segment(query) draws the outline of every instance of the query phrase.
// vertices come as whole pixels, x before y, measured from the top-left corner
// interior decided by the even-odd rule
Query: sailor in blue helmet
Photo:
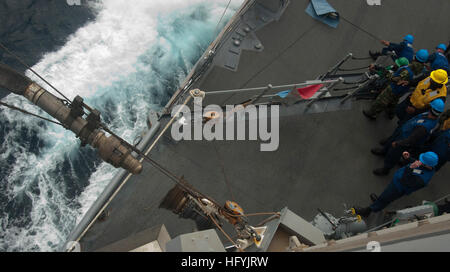
[[[444,110],[444,102],[440,99],[436,99],[431,102],[431,109],[427,112],[419,114],[398,127],[388,139],[384,141],[384,146],[381,148],[374,148],[370,151],[376,155],[385,157],[383,167],[374,170],[373,173],[380,176],[387,175],[390,171],[399,161],[403,152],[407,150],[420,148],[430,136],[431,132],[438,124],[438,117]]]
[[[413,72],[415,77],[425,73],[427,71],[425,67],[425,63],[429,60],[429,54],[428,50],[424,49],[419,49],[416,53],[413,59],[413,60],[410,64],[410,68],[411,68]],[[415,86],[413,84],[409,84],[413,86]],[[420,81],[419,79],[416,83]]]
[[[450,159],[450,109],[440,115],[439,122],[440,123],[439,128],[434,130],[431,136],[429,141],[427,143],[421,150],[432,151],[436,153],[439,157],[439,161],[436,167],[436,171],[439,171]]]
[[[406,151],[403,155],[405,159],[408,159],[414,161],[403,167],[397,170],[390,184],[385,189],[379,197],[371,193],[371,198],[373,202],[371,205],[365,208],[355,207],[355,213],[365,217],[369,216],[371,212],[377,212],[382,210],[389,204],[405,195],[408,195],[418,190],[427,186],[435,172],[435,167],[438,163],[438,155],[433,152],[420,153],[419,160],[414,160],[409,157],[409,153]]]
[[[446,162],[450,161],[450,129],[446,129],[448,130],[441,130],[435,133],[431,146],[431,150],[438,154],[439,159],[439,163],[436,167],[436,171],[439,171]]]
[[[447,46],[447,48],[444,53],[448,61],[449,60],[450,62],[450,41]]]
[[[430,72],[438,69],[442,69],[448,71],[446,72],[450,72],[449,69],[449,63],[445,55],[444,54],[447,49],[446,45],[441,43],[436,48],[436,52],[435,52],[429,56],[428,62],[430,63]]]
[[[380,42],[387,47],[383,48],[381,52],[373,52],[369,51],[370,56],[375,60],[381,55],[388,55],[389,52],[395,52],[395,56],[391,56],[394,61],[395,61],[395,59],[403,57],[407,58],[410,63],[413,59],[414,55],[414,50],[412,45],[415,38],[411,35],[409,34],[404,37],[404,38],[402,42],[398,44],[383,40]]]

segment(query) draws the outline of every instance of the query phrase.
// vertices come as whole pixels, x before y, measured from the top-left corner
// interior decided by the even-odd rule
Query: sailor
[[[442,98],[444,102],[446,100],[447,90],[445,85],[448,81],[448,76],[446,70],[439,69],[431,72],[430,76],[419,82],[413,93],[396,107],[396,114],[399,119],[399,124],[401,124],[420,113],[427,111],[429,108],[430,102],[438,98]]]
[[[419,159],[397,170],[390,184],[389,184],[378,198],[373,193],[370,198],[374,201],[370,206],[363,208],[355,207],[355,212],[364,217],[369,216],[371,212],[378,212],[384,209],[387,205],[405,195],[408,195],[418,190],[427,186],[435,172],[435,167],[438,163],[438,155],[433,152],[428,152],[420,154]],[[405,159],[409,159],[409,152],[403,154]]]
[[[430,75],[425,65],[429,58],[429,54],[428,50],[424,49],[419,49],[416,53],[412,62],[410,62],[409,66],[413,72],[414,76],[414,80],[411,82],[410,86],[417,86],[417,83],[422,80],[426,77]]]
[[[403,57],[407,58],[410,63],[413,59],[414,55],[414,50],[412,45],[414,40],[413,36],[409,34],[405,36],[402,42],[398,44],[383,40],[380,42],[387,47],[383,48],[381,52],[373,52],[369,51],[370,56],[375,60],[381,55],[386,55],[391,51],[395,52],[395,56],[391,56],[394,61],[398,58]]]
[[[446,51],[444,53],[448,61],[450,61],[450,41],[449,41]]]
[[[413,74],[413,79],[409,81],[409,86],[417,86],[418,82],[419,82],[429,76],[429,72],[425,65],[428,60],[429,52],[425,49],[420,49],[416,54],[413,59],[408,65],[411,70]],[[376,92],[376,90],[382,90],[387,87],[389,81],[386,77],[393,74],[390,72],[395,69],[396,65],[391,65],[386,67],[382,67],[379,65],[372,64],[369,66],[369,70],[372,74],[376,73],[381,77],[377,80],[376,80],[372,86],[372,92]],[[388,116],[391,117],[391,115]]]
[[[444,164],[450,160],[450,128],[449,128],[445,130],[439,130],[436,134],[431,146],[431,151],[435,152],[438,155],[439,159],[438,165],[436,167],[436,171],[440,170]]]
[[[430,75],[430,73],[425,64],[428,60],[429,56],[428,50],[424,49],[419,49],[416,53],[412,61],[410,62],[409,67],[412,71],[414,76],[413,77],[409,84],[409,87],[416,87],[418,83]]]
[[[428,61],[430,64],[431,71],[442,69],[446,71],[447,72],[449,72],[449,63],[447,59],[444,54],[447,49],[446,45],[441,43],[436,48],[436,52],[430,55]]]
[[[387,175],[392,168],[399,162],[402,152],[414,148],[418,148],[425,143],[431,133],[432,129],[436,127],[439,115],[444,111],[444,103],[441,99],[437,99],[431,102],[431,108],[429,112],[419,114],[402,125],[397,127],[393,134],[386,140],[384,142],[384,147],[380,148],[374,148],[370,151],[377,156],[385,156],[384,162],[384,166],[373,171],[374,175]]]
[[[368,110],[363,110],[363,114],[367,117],[372,120],[376,119],[377,115],[384,110],[388,110],[388,112],[393,118],[394,114],[394,109],[397,104],[400,97],[406,93],[409,89],[408,84],[413,78],[413,72],[409,66],[409,61],[404,57],[395,60],[396,71],[392,74],[386,74],[387,79],[389,79],[390,83],[377,97],[374,102]]]
[[[429,150],[433,151],[438,155],[439,159],[438,165],[436,167],[436,171],[439,171],[446,162],[450,160],[450,109],[441,115],[439,120],[440,126],[431,136],[430,145]]]

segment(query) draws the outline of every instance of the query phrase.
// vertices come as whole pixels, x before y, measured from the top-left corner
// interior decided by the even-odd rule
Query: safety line
[[[36,72],[19,57],[12,52],[5,46],[1,43],[0,42],[0,47],[9,54],[11,55],[24,66],[37,76],[43,81],[56,91],[59,94],[70,104],[71,102],[71,100],[69,99],[62,93],[46,80]]]
[[[352,22],[341,15],[340,14],[340,18],[341,18],[348,23],[358,29],[365,33],[371,37],[378,41],[379,41],[383,40],[370,32],[357,25],[353,23]]]
[[[221,22],[228,9],[229,6],[232,0],[229,0],[229,1],[223,13],[222,14],[222,15],[215,28],[215,31],[213,32],[217,32],[217,29]]]
[[[18,111],[23,113],[29,115],[36,117],[45,121],[53,123],[61,126],[65,128],[67,128],[62,124],[60,123],[46,118],[32,113],[14,106],[0,101],[0,105],[10,108],[10,109]]]

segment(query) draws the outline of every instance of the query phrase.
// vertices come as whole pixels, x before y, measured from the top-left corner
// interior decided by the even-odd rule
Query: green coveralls
[[[379,113],[385,110],[392,112],[394,112],[395,107],[397,104],[400,97],[393,93],[391,85],[389,84],[377,97],[374,102],[371,106],[369,110],[365,111],[370,115],[376,117]],[[393,77],[390,81],[394,84],[401,80],[408,80],[409,82],[410,77],[409,73],[406,69],[400,72],[399,77]]]
[[[370,109],[366,111],[366,113],[375,117],[381,112],[385,110],[393,114],[396,106],[400,97],[393,93],[390,83],[378,96],[375,100]],[[422,72],[424,68],[424,64],[416,61],[412,61],[408,66],[412,70],[414,77]],[[394,84],[401,80],[405,80],[409,81],[410,77],[409,73],[406,69],[400,72],[399,76],[391,78],[390,81]]]

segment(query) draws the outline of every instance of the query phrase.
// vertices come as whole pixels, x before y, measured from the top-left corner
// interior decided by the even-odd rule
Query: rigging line
[[[447,198],[448,197],[450,197],[450,194],[446,195],[444,197],[440,198],[437,200],[432,203],[437,203]]]
[[[356,86],[352,86],[344,88],[336,88],[332,90],[334,91],[341,91],[354,89],[359,87],[359,85],[354,85]]]
[[[67,97],[51,84],[36,72],[19,57],[12,52],[5,46],[0,42],[0,47],[9,54],[11,55],[24,66],[28,69],[38,77],[52,88],[59,94],[70,104],[71,102],[71,100],[67,98]]]
[[[145,153],[141,151],[134,146],[125,141],[120,137],[111,131],[106,125],[102,124],[100,125],[104,130],[118,139],[121,143],[130,148],[135,152],[141,156],[140,162],[142,162],[144,159],[148,161],[159,171],[174,181],[187,192],[191,193],[193,196],[206,198],[199,192],[195,192],[181,183],[181,179],[172,174],[161,166],[155,161],[151,159],[147,156],[161,136],[170,125],[179,113],[182,108],[181,106],[177,113],[172,118],[155,141],[153,143],[147,150]],[[133,174],[129,173],[126,177],[99,210],[92,220],[89,223],[79,236],[75,240],[75,242],[79,242],[84,236],[87,232],[97,220],[98,218],[109,205],[119,192],[125,184],[126,184]],[[191,97],[190,95],[185,101],[183,105],[185,105],[190,101]],[[213,199],[207,198],[214,203],[219,206]],[[72,251],[74,247],[66,249],[68,251]]]
[[[178,185],[182,188],[187,192],[198,198],[200,197],[205,198],[209,200],[219,207],[221,206],[216,201],[211,198],[205,196],[201,193],[190,188],[189,188],[182,183],[182,179],[178,177],[165,168],[155,161],[151,159],[148,155],[153,148],[165,132],[170,126],[181,111],[182,107],[181,106],[171,119],[163,129],[159,135],[154,141],[151,146],[147,149],[145,153],[141,151],[132,145],[127,142],[110,130],[107,126],[102,123],[100,125],[106,132],[112,135],[117,138],[120,142],[141,156],[140,163],[146,160],[159,171],[174,181]],[[86,233],[92,226],[96,222],[98,218],[102,213],[108,206],[125,184],[126,184],[133,174],[129,173],[109,198],[102,206],[94,217],[89,223],[79,236],[75,240],[75,242],[79,242],[83,238]],[[192,96],[190,96],[184,101],[183,105],[185,105],[191,100]],[[66,249],[68,251],[72,251],[74,247]]]
[[[10,105],[0,101],[0,105],[3,106],[10,108],[10,109],[18,111],[23,113],[29,115],[39,118],[45,121],[53,123],[61,126],[65,128],[67,128],[62,124],[60,123],[44,117],[38,115],[19,108],[12,105]]]
[[[357,25],[353,23],[352,22],[341,15],[340,14],[340,18],[341,18],[348,23],[354,27],[365,33],[371,37],[378,41],[379,41],[383,40],[370,32]]]
[[[107,128],[103,126],[103,129],[107,132],[116,137],[125,145],[138,154],[142,157],[142,160],[146,160],[148,162],[159,171],[185,190],[185,191],[198,198],[201,197],[201,198],[205,198],[209,200],[215,204],[215,205],[220,206],[216,201],[193,189],[188,187],[182,183],[182,179],[177,176],[169,170],[154,160],[152,159],[132,145],[122,139]],[[117,189],[120,190],[121,186]],[[109,201],[108,203],[105,204],[109,204]]]
[[[240,88],[242,88],[250,82],[266,69],[270,66],[277,60],[287,51],[300,41],[303,38],[311,31],[315,28],[319,26],[319,24],[315,24],[304,32],[299,35],[293,42],[284,49],[276,56],[271,60],[263,67],[252,76],[245,82],[243,84],[242,83]],[[224,105],[226,101],[227,101],[232,98],[235,94],[232,94],[220,104]]]
[[[217,155],[219,162],[220,163],[222,172],[224,177],[225,183],[230,194],[232,202],[233,201],[235,201],[235,199],[231,189],[231,187],[228,180],[225,170],[223,161],[221,157],[215,144],[213,142],[213,147]]]
[[[279,217],[280,213],[281,212],[260,212],[262,213],[257,213],[241,214],[240,215],[234,214],[228,214],[232,217],[249,217],[253,216],[270,215],[278,215]]]
[[[365,60],[372,59],[372,57],[356,57],[352,56],[352,59],[355,60]]]
[[[364,80],[353,82],[345,82],[347,81],[342,82],[342,84],[349,85],[357,84],[361,84],[366,82],[370,79],[366,79]]]
[[[338,68],[338,71],[354,71],[366,69],[370,66],[363,66],[365,67],[354,68],[348,69],[342,68]]]
[[[215,31],[213,32],[217,32],[218,26],[219,26],[221,22],[224,17],[224,15],[225,15],[232,0],[229,0],[227,5],[222,14],[222,15],[215,28]]]
[[[372,231],[376,230],[380,228],[388,225],[392,223],[396,220],[398,219],[396,218],[393,219],[387,222],[375,227],[371,229],[367,230],[364,232],[362,233],[368,233]]]
[[[259,227],[263,226],[267,223],[278,218],[280,218],[281,215],[279,214],[275,214],[277,215],[274,215],[265,219],[256,225],[255,226],[255,227]]]
[[[216,221],[213,217],[214,216],[209,215],[210,218],[216,226],[226,237],[240,252],[244,252],[245,251],[241,249],[232,239],[223,229]]]

